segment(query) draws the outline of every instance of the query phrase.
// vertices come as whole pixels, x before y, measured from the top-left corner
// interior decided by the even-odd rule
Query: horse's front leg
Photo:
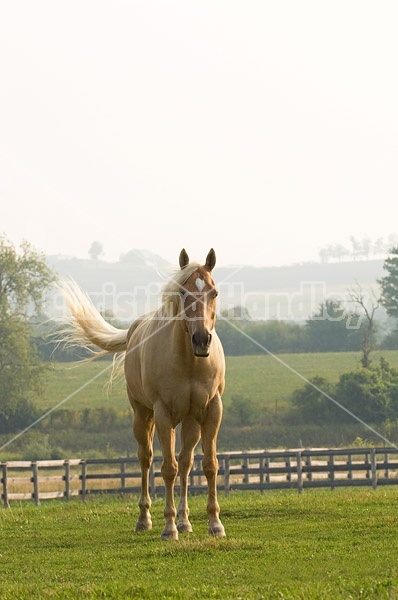
[[[140,512],[136,526],[136,531],[148,530],[152,529],[152,523],[150,511],[151,503],[149,492],[149,471],[153,455],[153,451],[152,447],[154,430],[153,411],[132,402],[134,410],[134,418],[133,431],[138,444],[138,454],[141,470],[141,493],[139,501]]]
[[[164,480],[166,493],[166,504],[164,514],[166,521],[161,537],[166,540],[178,539],[178,532],[175,524],[176,510],[174,502],[174,488],[177,471],[177,462],[175,458],[175,432],[169,412],[161,400],[155,404],[154,411],[155,425],[162,451],[163,459],[161,470],[162,476]]]
[[[217,499],[217,487],[216,483],[218,468],[218,462],[216,454],[216,442],[222,416],[222,404],[220,396],[216,395],[210,402],[203,420],[201,428],[203,452],[203,470],[207,479],[208,485],[208,499],[207,510],[209,518],[209,526],[208,530],[210,534],[216,537],[220,537],[225,536],[225,530],[219,518],[220,508]]]
[[[188,417],[183,420],[181,430],[181,449],[178,461],[178,466],[180,478],[180,500],[178,508],[178,519],[177,528],[179,532],[192,532],[192,526],[189,520],[188,493],[188,477],[192,467],[194,450],[200,438],[200,426],[196,420],[192,417]]]

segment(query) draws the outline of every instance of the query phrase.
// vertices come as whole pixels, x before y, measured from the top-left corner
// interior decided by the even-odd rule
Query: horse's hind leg
[[[181,450],[179,455],[178,464],[180,479],[180,500],[178,508],[178,519],[177,528],[179,532],[192,532],[192,527],[189,520],[188,495],[188,478],[193,462],[193,456],[194,450],[200,438],[200,426],[193,417],[188,417],[182,421],[181,436]]]
[[[134,434],[138,444],[138,454],[141,470],[141,493],[139,501],[140,512],[136,526],[136,531],[148,530],[152,529],[152,524],[150,512],[151,502],[149,491],[149,471],[153,455],[153,440],[154,426],[153,411],[143,406],[133,403],[134,413],[134,422],[133,426]]]
[[[203,470],[207,479],[208,485],[208,499],[207,510],[209,518],[209,525],[208,529],[210,534],[216,537],[220,537],[225,536],[225,530],[219,518],[220,508],[217,499],[217,490],[216,481],[218,469],[218,463],[216,453],[216,443],[222,415],[222,407],[221,398],[217,395],[210,402],[203,420],[201,429],[203,450]]]

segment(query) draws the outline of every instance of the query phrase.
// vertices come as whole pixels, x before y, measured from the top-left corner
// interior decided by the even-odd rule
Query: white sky
[[[86,256],[93,239],[102,242],[108,261],[133,248],[146,248],[176,263],[182,245],[193,258],[203,259],[211,245],[216,249],[219,263],[284,264],[318,258],[318,249],[332,242],[348,243],[349,236],[377,238],[398,231],[398,46],[396,2],[336,1],[332,2],[224,1],[41,1],[1,2],[0,15],[0,230],[16,243],[23,237],[45,252]]]

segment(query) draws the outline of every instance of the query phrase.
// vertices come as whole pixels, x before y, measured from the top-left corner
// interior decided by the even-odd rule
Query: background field
[[[107,384],[111,370],[111,363],[106,361],[72,365],[68,363],[58,363],[49,367],[46,395],[36,403],[42,409],[48,408],[74,394],[62,407],[73,409],[107,407],[111,406],[118,410],[126,409],[128,404],[123,377],[113,385],[112,391],[107,389]],[[303,381],[272,356],[262,355],[258,356],[227,357],[227,367],[226,388],[223,399],[226,407],[234,396],[242,396],[248,398],[256,405],[269,407],[282,406],[286,403],[292,391],[298,387],[304,385]],[[360,354],[353,352],[329,353],[282,354],[277,357],[307,378],[318,375],[333,381],[337,381],[341,373],[355,369],[359,364]],[[382,354],[393,366],[398,367],[398,351],[374,352],[374,364]]]
[[[295,491],[232,494],[228,497],[221,496],[222,518],[228,535],[227,539],[215,540],[207,536],[206,498],[202,496],[191,498],[191,513],[195,533],[170,543],[160,541],[164,500],[156,500],[153,507],[154,527],[152,532],[136,534],[134,528],[137,512],[137,498],[97,498],[86,503],[55,501],[36,507],[27,503],[0,510],[1,560],[2,576],[0,599],[31,598],[155,598],[170,599],[205,598],[231,599],[290,598],[310,599],[315,598],[398,598],[398,547],[397,524],[398,489],[376,490],[307,491],[301,496]]]
[[[226,390],[223,397],[225,411],[218,441],[218,451],[245,450],[262,448],[323,447],[341,447],[359,443],[368,445],[384,443],[380,437],[354,420],[348,424],[325,423],[321,426],[297,420],[289,405],[290,394],[305,383],[292,370],[307,378],[322,376],[335,383],[342,373],[359,368],[360,354],[354,352],[340,353],[286,354],[275,357],[266,355],[227,357]],[[57,407],[34,428],[10,444],[2,453],[1,460],[42,460],[52,458],[84,457],[88,458],[128,456],[136,453],[137,447],[132,432],[132,421],[126,393],[123,374],[110,391],[107,386],[112,366],[110,360],[90,363],[54,363],[48,365],[46,394],[35,401],[40,415],[51,409]],[[380,434],[393,441],[398,439],[397,425],[392,421],[376,427]],[[398,368],[398,351],[383,351],[382,355],[394,366]],[[10,441],[10,433],[0,437],[0,446]],[[382,353],[375,352],[373,359],[376,365]],[[158,443],[155,435],[155,451],[159,451]]]

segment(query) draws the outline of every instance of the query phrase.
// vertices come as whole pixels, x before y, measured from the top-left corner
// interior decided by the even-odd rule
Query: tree
[[[370,354],[376,348],[376,332],[375,313],[379,306],[380,300],[375,294],[373,290],[371,291],[372,301],[371,306],[366,300],[360,285],[357,283],[357,289],[350,292],[350,294],[352,301],[359,305],[363,311],[363,315],[365,319],[365,324],[363,328],[363,336],[361,342],[361,348],[362,352],[361,363],[364,368],[369,368],[371,364]]]
[[[226,318],[227,320],[242,321],[246,321],[250,319],[250,314],[246,307],[239,305],[234,306],[221,312],[222,317]]]
[[[32,339],[31,319],[40,309],[45,288],[54,280],[54,275],[44,261],[44,257],[32,249],[28,242],[22,242],[19,253],[9,241],[1,236],[0,241],[0,431],[12,431],[25,425],[32,417],[34,410],[30,402],[33,393],[38,393],[41,389],[43,367]]]
[[[347,257],[348,256],[350,252],[347,248],[340,244],[335,244],[337,245],[332,246],[332,256],[338,259],[340,263],[341,262],[343,258]]]
[[[356,239],[354,236],[350,236],[350,240],[352,245],[352,255],[355,261],[361,254],[361,242],[357,240]]]
[[[320,305],[318,312],[306,321],[305,327],[306,337],[306,350],[313,352],[335,352],[342,351],[359,350],[360,346],[360,328],[359,315],[348,311],[339,300],[330,298]]]
[[[388,251],[390,251],[390,249],[395,247],[398,246],[398,234],[394,233],[393,233],[388,236],[388,241],[387,245],[388,247]]]
[[[330,246],[326,247],[320,249],[319,254],[322,264],[324,264],[328,263],[330,256]]]
[[[90,247],[89,251],[89,255],[92,260],[98,260],[101,255],[103,255],[103,247],[101,243],[97,241],[93,241]]]
[[[398,246],[396,246],[390,250],[390,256],[384,261],[383,269],[388,273],[378,281],[381,287],[381,303],[386,309],[387,314],[392,317],[398,318]]]
[[[377,238],[373,245],[373,254],[378,255],[383,255],[385,252],[385,243],[383,237],[378,237],[380,238]]]
[[[361,248],[361,253],[365,258],[368,261],[369,257],[372,247],[372,242],[370,238],[366,237],[362,239]]]

